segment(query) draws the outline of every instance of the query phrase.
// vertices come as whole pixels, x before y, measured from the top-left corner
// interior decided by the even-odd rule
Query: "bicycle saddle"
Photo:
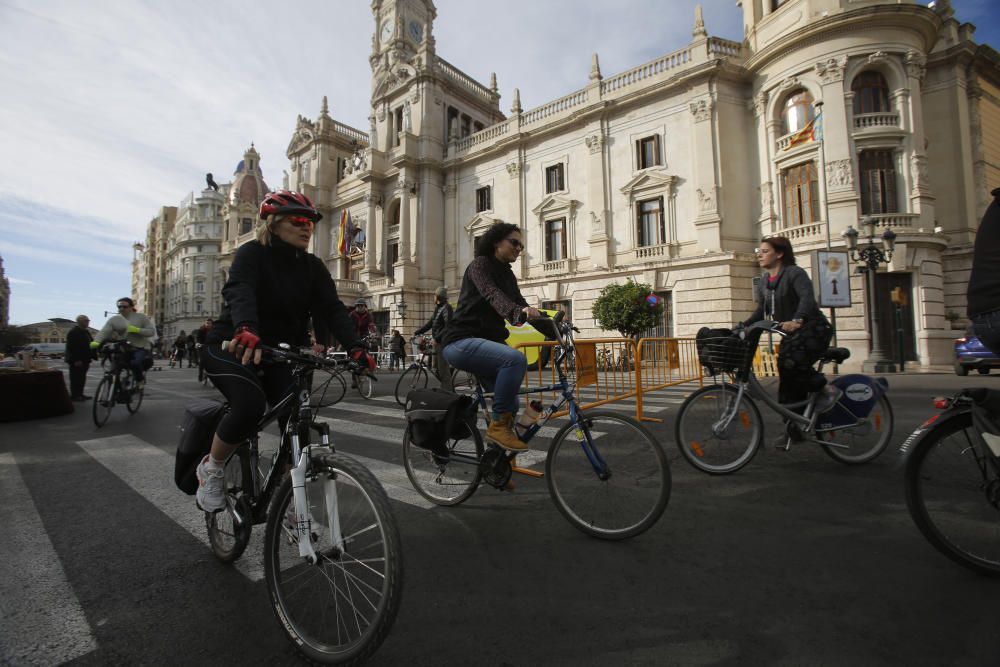
[[[822,355],[821,360],[825,362],[831,362],[839,364],[842,363],[852,355],[849,349],[840,347],[830,347]]]

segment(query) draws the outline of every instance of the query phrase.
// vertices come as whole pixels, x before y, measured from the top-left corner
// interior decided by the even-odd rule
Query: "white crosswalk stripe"
[[[45,665],[58,664],[75,659],[97,649],[97,643],[80,603],[71,586],[53,545],[48,536],[13,454],[0,454],[0,525],[4,526],[4,535],[0,545],[0,665]]]

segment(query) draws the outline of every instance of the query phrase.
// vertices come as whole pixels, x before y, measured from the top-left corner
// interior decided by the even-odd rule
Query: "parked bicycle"
[[[1000,436],[977,427],[974,412],[981,410],[993,415],[1000,414],[1000,392],[983,388],[963,390],[952,397],[935,399],[935,405],[944,411],[931,417],[907,438],[900,449],[905,458],[904,479],[906,500],[910,515],[921,532],[934,548],[955,562],[976,572],[1000,577]],[[996,444],[994,449],[988,446],[986,437]]]
[[[571,325],[562,323],[562,311],[554,319],[536,320],[530,323],[556,340],[556,365],[558,380],[555,384],[520,389],[519,394],[559,391],[559,397],[519,437],[529,443],[538,433],[551,439],[546,453],[544,476],[556,507],[571,524],[590,536],[617,541],[639,535],[655,524],[666,508],[672,486],[668,461],[657,439],[636,420],[618,413],[582,410],[575,396],[576,383],[568,381],[563,361],[573,345]],[[440,449],[429,450],[413,444],[412,424],[408,424],[403,441],[403,456],[406,473],[417,491],[433,503],[452,507],[469,499],[483,480],[497,489],[505,489],[513,472],[540,474],[515,467],[515,454],[484,442],[474,417],[453,429]],[[490,418],[486,400],[490,395],[476,382],[473,404]],[[566,407],[569,421],[557,429],[545,425]]]
[[[787,452],[792,442],[807,442],[819,445],[833,459],[846,464],[859,464],[871,461],[881,454],[889,444],[894,424],[893,412],[886,393],[888,385],[884,379],[858,374],[839,376],[832,382],[844,393],[835,405],[821,414],[815,410],[819,392],[812,393],[804,403],[781,404],[765,391],[754,374],[753,361],[761,334],[767,332],[784,336],[779,323],[763,321],[741,329],[732,335],[700,341],[699,354],[702,364],[709,368],[716,382],[697,390],[686,399],[679,409],[675,429],[677,445],[685,459],[699,470],[711,474],[728,474],[738,470],[750,462],[763,442],[764,428],[757,400],[772,409],[786,421],[786,439],[783,447]],[[828,348],[819,361],[819,371],[826,362],[841,363],[851,356],[847,348]]]
[[[407,394],[414,389],[427,387],[432,376],[440,385],[441,377],[438,371],[431,362],[434,352],[432,336],[423,336],[423,340],[418,343],[419,337],[415,337],[413,343],[420,353],[416,360],[401,374],[397,381],[394,393],[396,401],[400,406],[405,406]],[[456,393],[470,393],[474,390],[476,383],[474,376],[466,371],[450,368],[452,388]]]
[[[403,581],[403,563],[397,525],[385,491],[371,472],[356,460],[335,450],[327,423],[316,421],[310,398],[311,374],[360,369],[352,360],[334,360],[293,352],[284,343],[279,349],[260,345],[268,362],[291,364],[293,380],[289,393],[260,419],[256,434],[235,451],[225,465],[226,509],[205,516],[211,547],[220,561],[231,562],[239,558],[248,544],[253,525],[265,523],[265,577],[272,605],[285,634],[307,658],[325,664],[357,663],[372,655],[388,634],[399,608]],[[277,450],[270,456],[270,466],[262,466],[258,445],[260,431],[290,407],[291,414]],[[319,435],[319,443],[310,443],[311,430]]]
[[[116,404],[124,404],[130,414],[136,413],[142,404],[144,393],[144,386],[135,382],[130,365],[131,346],[125,341],[114,341],[101,346],[99,353],[104,374],[94,394],[92,408],[93,421],[97,427],[104,426]]]

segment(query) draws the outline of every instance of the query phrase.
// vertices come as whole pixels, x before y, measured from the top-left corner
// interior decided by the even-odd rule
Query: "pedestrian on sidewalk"
[[[389,344],[390,352],[390,359],[389,370],[401,369],[404,364],[406,355],[405,350],[405,339],[397,329],[393,329]]]
[[[430,329],[434,342],[434,367],[438,373],[442,388],[448,391],[453,391],[451,379],[451,369],[443,355],[443,346],[441,342],[441,338],[445,328],[455,313],[447,298],[448,292],[446,287],[442,286],[435,291],[435,309],[429,321],[414,332],[414,336],[421,335]]]
[[[76,319],[76,325],[68,332],[66,340],[65,360],[69,367],[70,387],[71,400],[79,402],[88,400],[92,397],[84,395],[84,387],[89,366],[95,355],[94,351],[89,348],[93,338],[89,331],[89,318],[84,315],[78,315]]]
[[[995,354],[1000,355],[1000,187],[990,192],[994,198],[988,207],[981,221],[975,240],[972,267],[967,292],[967,314],[972,322],[975,334],[985,346]]]

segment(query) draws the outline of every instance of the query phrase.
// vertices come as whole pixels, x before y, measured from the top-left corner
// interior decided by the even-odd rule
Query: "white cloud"
[[[37,284],[33,281],[20,279],[15,277],[8,276],[7,279],[11,285],[34,285]]]

